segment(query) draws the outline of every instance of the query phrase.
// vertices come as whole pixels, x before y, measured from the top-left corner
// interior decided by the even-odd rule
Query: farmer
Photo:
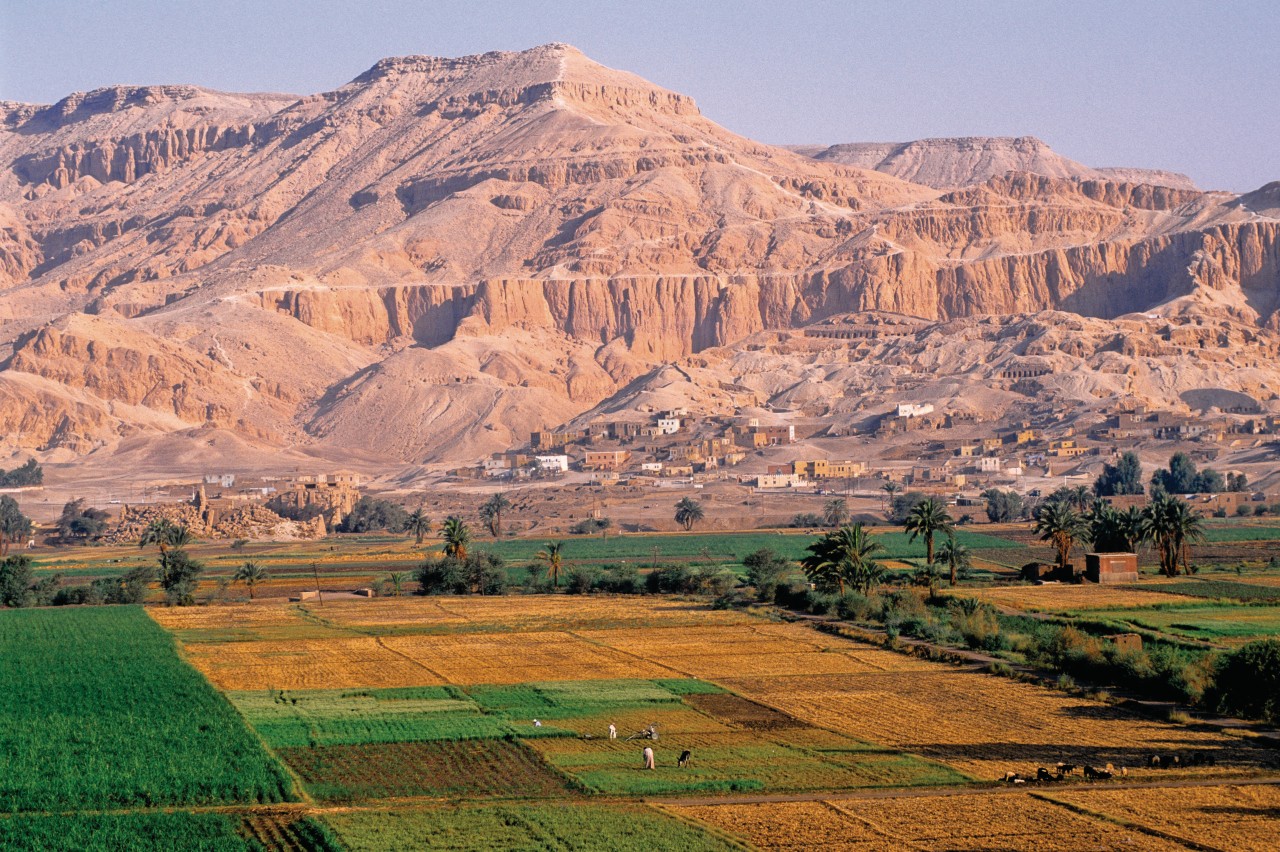
[[[610,740],[616,740],[617,736],[617,732],[616,728],[614,724],[610,723],[608,727],[609,737]]]
[[[541,721],[539,719],[535,718],[534,720],[533,718],[533,723],[534,727],[541,727],[542,725]]]
[[[644,769],[648,770],[652,770],[656,769],[654,752],[652,747],[644,747],[643,752]]]

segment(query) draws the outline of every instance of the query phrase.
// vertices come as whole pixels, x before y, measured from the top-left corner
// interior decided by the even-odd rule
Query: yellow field
[[[1280,785],[1254,785],[1198,787],[1174,789],[1110,790],[1076,790],[1052,793],[1053,798],[1120,822],[1150,827],[1171,835],[1235,852],[1271,852],[1280,847]]]
[[[965,590],[963,595],[977,598],[993,604],[1026,611],[1043,612],[1139,607],[1173,603],[1188,599],[1153,591],[1085,584],[1074,585],[1012,586]],[[1144,585],[1156,586],[1160,581],[1144,581]]]
[[[656,598],[587,598],[515,596],[502,598],[414,598],[334,601],[321,605],[272,603],[148,611],[182,640],[188,658],[218,686],[227,690],[304,689],[519,683],[564,680],[693,677],[709,680],[816,727],[934,759],[979,780],[992,780],[1011,770],[1025,773],[1059,762],[1127,767],[1135,777],[1164,777],[1144,768],[1150,755],[1210,751],[1219,767],[1184,770],[1183,774],[1228,774],[1257,769],[1268,757],[1241,739],[1130,715],[1106,704],[941,663],[930,662],[815,631],[806,625],[778,623],[739,612],[718,612],[696,604]]]
[[[673,671],[660,665],[640,660],[563,632],[537,632],[531,633],[468,634],[441,636],[393,636],[383,640],[386,647],[416,661],[438,674],[448,684],[498,684],[566,680],[587,680],[673,677]]]
[[[240,642],[186,643],[185,648],[188,659],[218,687],[225,690],[242,691],[273,689],[336,689],[362,687],[371,688],[442,685],[445,681],[440,675],[382,645],[379,639],[372,637],[338,638]]]
[[[1124,849],[1157,852],[1186,849],[1182,845],[1075,813],[1063,807],[1023,794],[992,793],[914,797],[868,798],[829,801],[699,806],[666,806],[667,810],[684,818],[698,820],[734,834],[761,848],[789,850],[829,849],[868,852],[911,849],[982,850],[1033,850],[1051,852]]]

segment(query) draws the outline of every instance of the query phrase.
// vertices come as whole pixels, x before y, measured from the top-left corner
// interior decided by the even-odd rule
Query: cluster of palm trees
[[[849,586],[865,594],[884,577],[884,568],[875,560],[875,555],[885,549],[881,543],[873,540],[861,523],[846,524],[827,534],[808,548],[809,554],[800,562],[807,577],[820,590],[844,594]],[[929,578],[931,592],[936,584],[936,564],[948,564],[951,584],[956,585],[959,572],[969,567],[971,560],[968,548],[956,541],[954,522],[943,503],[934,498],[926,498],[913,507],[904,524],[910,541],[923,540],[926,552],[925,576]],[[838,501],[832,501],[826,505],[830,517],[844,505],[832,506]],[[940,535],[945,536],[945,542],[935,550],[936,539]]]
[[[1182,571],[1190,574],[1189,545],[1204,539],[1203,517],[1185,501],[1169,494],[1159,493],[1142,510],[1134,507],[1122,512],[1103,501],[1090,498],[1086,509],[1076,500],[1063,497],[1046,501],[1034,512],[1035,532],[1056,549],[1058,567],[1066,567],[1076,542],[1090,541],[1097,550],[1135,552],[1146,543],[1152,545],[1157,555],[1161,572],[1168,576],[1175,576]]]

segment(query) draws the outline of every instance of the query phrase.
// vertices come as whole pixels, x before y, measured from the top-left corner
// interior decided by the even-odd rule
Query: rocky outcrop
[[[1139,183],[1192,191],[1199,191],[1187,175],[1161,170],[1133,168],[1092,168],[1058,154],[1040,139],[1028,137],[962,137],[923,139],[904,143],[847,143],[830,146],[794,146],[794,150],[821,161],[846,164],[875,170],[911,181],[942,189],[967,186],[982,183],[1010,172],[1026,172],[1053,178],[1094,180],[1100,179],[1126,183]]]
[[[0,402],[9,444],[86,453],[149,435],[226,430],[273,446],[415,461],[470,457],[510,445],[535,426],[554,426],[668,364],[732,349],[766,330],[783,331],[851,312],[890,311],[934,321],[1057,310],[1110,321],[1136,312],[1273,327],[1280,321],[1280,205],[1273,187],[1242,197],[1203,192],[1141,172],[1089,169],[1027,138],[938,140],[793,153],[736,136],[702,117],[691,99],[591,61],[566,44],[451,59],[415,56],[384,60],[344,87],[311,96],[237,95],[189,87],[117,87],[69,97],[54,106],[0,105]],[[815,405],[819,391],[792,389],[796,404]],[[875,357],[906,360],[910,352],[883,349]],[[715,387],[747,387],[726,376]]]

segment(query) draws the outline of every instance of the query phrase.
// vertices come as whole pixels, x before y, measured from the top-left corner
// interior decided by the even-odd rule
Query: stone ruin
[[[103,539],[108,543],[128,543],[138,541],[148,526],[154,521],[163,519],[188,528],[194,537],[213,539],[290,540],[323,538],[328,532],[324,516],[318,516],[306,521],[289,520],[261,505],[248,503],[224,505],[215,504],[208,499],[204,486],[200,485],[193,499],[189,502],[145,505],[137,507],[123,506],[119,520]]]

